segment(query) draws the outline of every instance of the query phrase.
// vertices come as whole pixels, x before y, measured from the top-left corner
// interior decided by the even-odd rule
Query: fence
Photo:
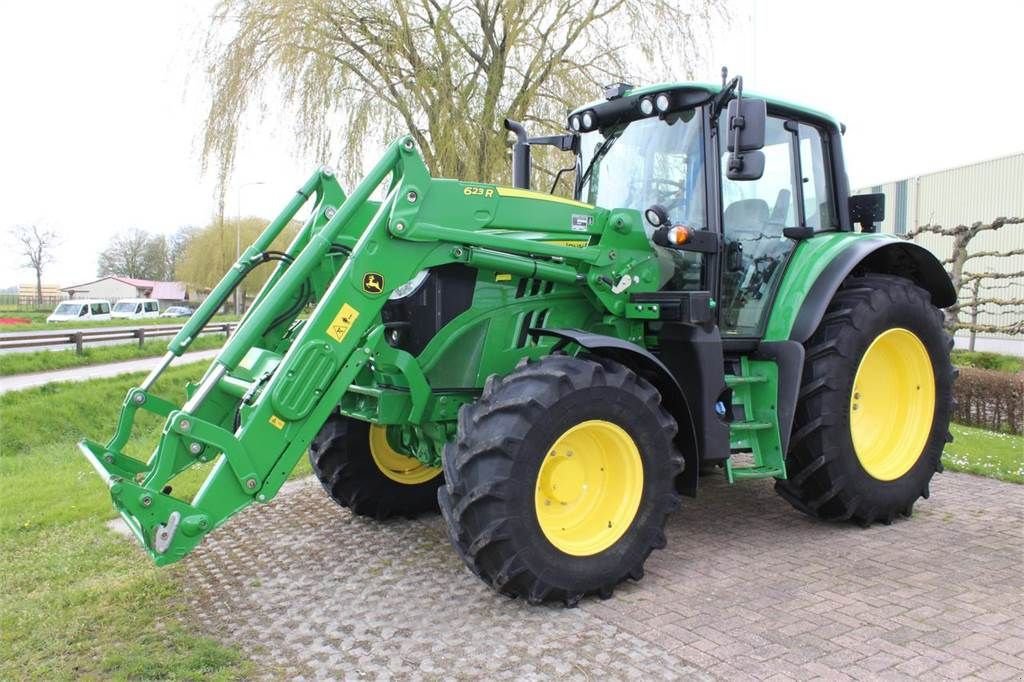
[[[51,312],[61,302],[68,300],[67,296],[63,294],[48,293],[44,291],[41,303],[37,302],[34,290],[30,295],[23,293],[0,293],[0,308],[10,311],[27,312]]]
[[[183,325],[151,325],[129,329],[123,328],[109,329],[101,327],[94,329],[76,331],[30,332],[0,334],[0,351],[12,349],[35,348],[49,348],[55,346],[74,346],[76,353],[81,355],[85,344],[106,341],[124,341],[137,340],[140,347],[149,339],[174,336]],[[238,324],[234,322],[207,325],[198,333],[222,333],[228,336]]]

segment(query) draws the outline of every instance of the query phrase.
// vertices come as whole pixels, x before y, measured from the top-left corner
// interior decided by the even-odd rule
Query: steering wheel
[[[657,203],[665,204],[674,199],[680,198],[685,190],[685,182],[667,178],[650,178],[650,184],[657,198]],[[658,185],[667,185],[667,189],[659,189]]]

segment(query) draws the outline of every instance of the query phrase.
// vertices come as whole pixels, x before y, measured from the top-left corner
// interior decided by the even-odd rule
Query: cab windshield
[[[669,115],[666,119],[651,117],[636,120],[600,131],[584,133],[581,138],[581,171],[584,175],[579,190],[581,200],[608,209],[629,208],[641,211],[656,203],[665,207],[673,221],[697,229],[705,227],[704,151],[701,118],[693,109]]]

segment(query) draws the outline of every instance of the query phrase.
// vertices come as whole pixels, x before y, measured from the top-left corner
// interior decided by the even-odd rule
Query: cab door
[[[762,335],[768,312],[790,256],[798,243],[798,237],[808,235],[813,231],[837,229],[833,184],[828,172],[827,139],[823,129],[787,116],[770,113],[766,122],[765,169],[761,179],[750,181],[732,181],[723,175],[721,182],[722,229],[723,235],[720,299],[720,327],[724,337],[758,338]],[[726,167],[727,152],[724,143],[719,148],[721,167]],[[719,126],[728,126],[724,114]]]

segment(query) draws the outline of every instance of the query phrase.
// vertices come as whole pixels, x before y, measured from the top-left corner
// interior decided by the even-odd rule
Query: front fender
[[[765,333],[765,341],[793,340],[802,343],[808,339],[817,327],[835,293],[847,277],[857,268],[864,271],[899,275],[910,279],[930,293],[934,305],[943,309],[956,303],[956,294],[948,275],[937,258],[925,248],[890,235],[839,232],[819,235],[799,243],[789,262],[773,306]]]

